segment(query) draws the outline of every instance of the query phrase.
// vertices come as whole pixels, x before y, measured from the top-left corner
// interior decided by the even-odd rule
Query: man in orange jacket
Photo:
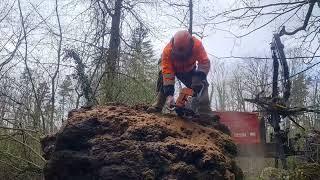
[[[208,85],[206,78],[208,73],[210,69],[210,62],[208,58],[207,54],[200,40],[194,37],[187,31],[183,30],[176,33],[171,40],[166,46],[163,51],[161,59],[161,69],[160,76],[158,80],[158,94],[156,102],[152,106],[148,108],[148,112],[161,112],[163,107],[166,103],[171,104],[174,100],[173,98],[174,92],[175,76],[186,86],[195,90],[196,90],[204,81],[206,85],[201,98],[200,97],[199,113],[211,113],[211,110],[209,106]]]

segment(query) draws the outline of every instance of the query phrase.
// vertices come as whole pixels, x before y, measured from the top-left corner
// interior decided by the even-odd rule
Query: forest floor
[[[269,179],[278,180],[320,180],[320,165],[317,163],[308,163],[300,158],[292,156],[287,158],[288,162],[288,169],[286,170],[279,168],[274,168],[274,158],[252,157],[237,157],[236,160],[237,164],[239,165],[243,172],[245,180],[271,180]]]
[[[44,175],[46,180],[75,179],[91,180],[92,179],[231,179],[242,179],[243,175],[241,170],[236,164],[234,159],[237,153],[236,147],[229,136],[221,131],[215,129],[216,125],[212,122],[200,123],[190,120],[185,120],[175,116],[156,114],[147,114],[145,106],[138,106],[130,107],[125,105],[115,104],[108,104],[110,105],[84,109],[85,108],[74,110],[69,113],[67,122],[58,133],[45,137],[42,141],[42,146],[45,158],[49,160],[44,169]]]

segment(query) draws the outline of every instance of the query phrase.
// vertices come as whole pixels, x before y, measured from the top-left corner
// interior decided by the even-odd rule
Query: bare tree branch
[[[302,26],[298,28],[293,31],[289,32],[286,31],[286,30],[284,25],[282,29],[280,32],[280,36],[283,35],[293,35],[302,30],[305,30],[307,26],[313,10],[315,4],[317,0],[311,0],[310,3],[307,14],[306,15],[304,22]]]
[[[37,93],[34,82],[33,81],[32,74],[28,65],[28,49],[27,32],[25,26],[25,24],[24,17],[22,12],[20,0],[18,0],[18,4],[20,16],[22,28],[23,30],[25,45],[25,51],[24,58],[25,66],[29,77],[30,83],[31,81],[32,88],[36,102],[36,103],[38,110],[39,111],[42,118],[43,133],[44,131],[45,133],[45,120],[42,113],[41,107]]]

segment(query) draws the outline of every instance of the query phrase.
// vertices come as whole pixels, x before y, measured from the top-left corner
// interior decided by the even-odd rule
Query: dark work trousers
[[[194,72],[194,70],[192,70],[192,71],[184,73],[176,73],[175,75],[186,87],[191,88],[192,84],[192,79]],[[157,83],[157,92],[163,92],[163,78],[162,71],[159,71]]]

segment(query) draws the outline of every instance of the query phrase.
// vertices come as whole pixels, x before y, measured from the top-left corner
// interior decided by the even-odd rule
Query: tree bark
[[[112,14],[111,15],[112,19],[111,26],[111,32],[109,44],[109,48],[107,56],[107,61],[106,70],[107,72],[111,72],[108,76],[108,80],[112,80],[115,78],[116,74],[117,65],[117,61],[119,57],[120,37],[120,20],[121,16],[122,4],[123,0],[116,0],[115,3],[114,9],[114,13]]]
[[[28,48],[27,33],[25,25],[25,22],[24,17],[22,11],[20,0],[18,0],[18,7],[21,21],[21,25],[23,33],[23,37],[25,42],[25,47],[24,58],[23,56],[25,66],[28,76],[29,79],[31,83],[32,87],[32,91],[33,91],[36,103],[35,106],[36,104],[37,109],[36,113],[39,113],[42,118],[42,126],[43,132],[46,132],[46,125],[45,121],[41,108],[41,106],[35,85],[33,81],[32,74],[30,69],[28,65]],[[40,123],[40,118],[39,121]]]
[[[189,0],[189,30],[188,30],[191,35],[193,31],[193,0]]]
[[[53,76],[52,75],[51,82],[51,105],[50,122],[50,132],[53,132],[54,128],[53,129],[54,123],[54,119],[55,105],[55,101],[56,101],[55,97],[56,91],[55,93],[56,88],[55,83],[56,85],[56,79],[58,75],[60,67],[61,56],[62,40],[62,30],[61,26],[59,13],[58,10],[58,0],[55,1],[55,6],[56,16],[58,24],[59,30],[59,35],[58,33],[59,38],[57,54],[57,66]]]

